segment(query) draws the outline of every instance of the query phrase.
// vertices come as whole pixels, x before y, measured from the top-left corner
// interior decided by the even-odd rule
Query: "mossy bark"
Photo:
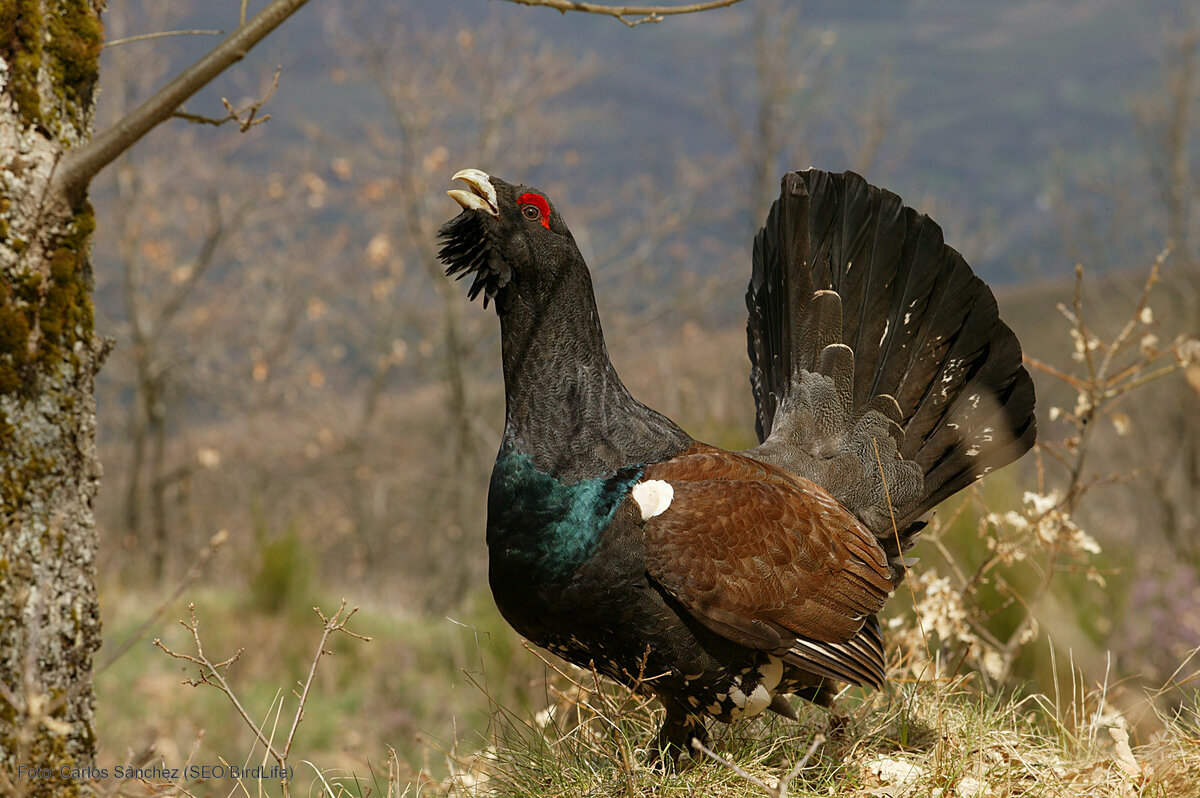
[[[96,537],[92,505],[101,472],[96,458],[93,381],[105,349],[93,330],[89,244],[93,223],[87,199],[67,203],[47,192],[53,170],[64,152],[90,137],[100,44],[102,0],[0,0],[0,685],[0,792],[31,796],[67,796],[89,794],[87,771],[94,763],[95,747],[91,661],[101,639],[95,584]],[[41,777],[29,778],[30,769],[42,769]]]

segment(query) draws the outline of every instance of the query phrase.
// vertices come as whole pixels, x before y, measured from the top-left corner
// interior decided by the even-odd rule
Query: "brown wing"
[[[864,631],[864,622],[881,608],[892,588],[885,556],[872,534],[824,490],[781,469],[735,454],[699,444],[677,458],[647,467],[643,480],[662,480],[673,486],[670,506],[644,523],[648,573],[709,628],[736,643],[784,653],[786,659],[816,672],[857,683],[878,684],[882,679],[882,651],[877,632]]]

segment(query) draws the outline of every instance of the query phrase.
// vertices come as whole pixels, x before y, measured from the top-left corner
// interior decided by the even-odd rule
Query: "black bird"
[[[943,238],[939,225],[854,173],[798,172],[784,176],[781,195],[755,239],[747,302],[749,350],[759,446],[743,452],[725,451],[694,440],[675,423],[631,397],[608,358],[587,267],[559,211],[544,193],[469,168],[454,175],[469,187],[448,192],[464,210],[439,230],[447,275],[472,276],[468,296],[493,302],[500,320],[506,401],[505,427],[488,494],[487,538],[491,589],[501,613],[520,634],[565,659],[657,697],[667,709],[656,750],[672,759],[706,737],[705,717],[727,722],[769,709],[794,718],[787,694],[828,705],[834,681],[881,688],[885,682],[884,647],[876,616],[912,561],[904,559],[932,507],[988,472],[1021,457],[1035,441],[1034,391],[1013,332],[1000,320],[993,294]]]

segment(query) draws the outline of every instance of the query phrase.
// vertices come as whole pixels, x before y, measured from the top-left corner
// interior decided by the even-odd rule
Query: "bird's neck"
[[[497,300],[501,324],[502,358],[506,392],[506,423],[503,449],[526,453],[538,469],[569,483],[635,464],[660,461],[687,447],[691,439],[671,421],[632,398],[609,360],[587,270],[582,266],[561,276],[552,286],[538,291],[507,290]]]

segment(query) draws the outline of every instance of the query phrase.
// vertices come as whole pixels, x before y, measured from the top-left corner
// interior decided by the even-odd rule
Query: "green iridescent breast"
[[[568,484],[536,468],[529,456],[512,448],[502,450],[494,466],[488,496],[488,545],[493,561],[526,571],[532,579],[556,580],[568,576],[592,553],[602,532],[612,521],[617,509],[642,474],[642,467],[627,468],[595,478]]]

